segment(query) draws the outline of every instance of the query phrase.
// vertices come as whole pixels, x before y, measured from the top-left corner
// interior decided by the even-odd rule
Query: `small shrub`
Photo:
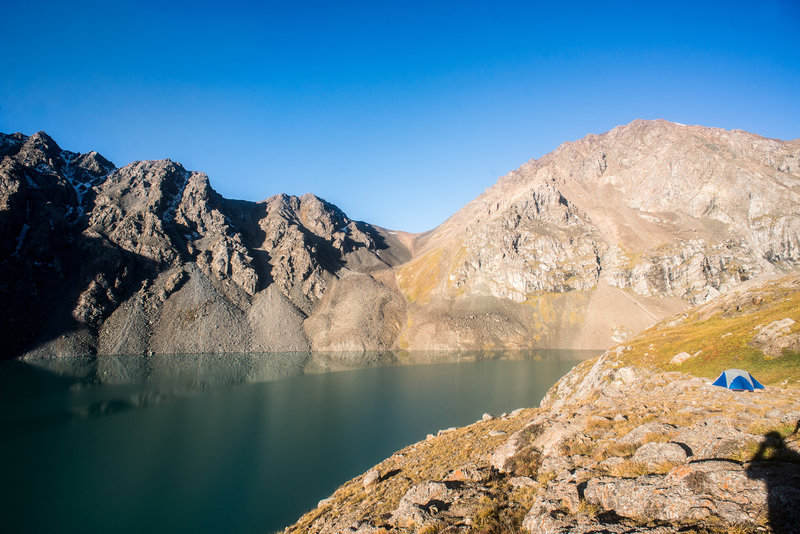
[[[437,534],[443,530],[445,524],[439,523],[433,523],[435,524],[430,524],[422,527],[418,530],[418,534]]]
[[[613,467],[610,474],[617,477],[633,477],[647,475],[653,473],[652,469],[648,465],[637,461],[627,460]]]
[[[480,511],[477,515],[473,517],[473,528],[469,531],[475,534],[518,534],[522,532],[521,525],[524,515],[494,506]]]
[[[567,456],[578,455],[591,456],[595,453],[597,446],[595,442],[579,440],[581,441],[575,441],[563,444],[561,448],[562,454]]]
[[[523,448],[508,460],[505,466],[508,471],[518,476],[527,476],[533,478],[537,476],[538,470],[541,464],[541,456],[539,451],[534,447],[530,445]]]
[[[479,528],[487,527],[487,526],[495,524],[499,519],[500,515],[500,511],[496,502],[491,501],[485,503],[481,509],[473,516],[472,521],[473,525]]]
[[[552,471],[547,471],[543,472],[539,472],[536,478],[537,482],[543,486],[556,478],[556,473]]]
[[[586,516],[590,517],[594,517],[598,515],[601,510],[599,506],[594,504],[588,503],[585,499],[581,499],[578,506],[574,511],[577,514]]]
[[[639,446],[635,444],[626,444],[617,442],[610,445],[605,448],[605,454],[606,458],[611,457],[619,457],[626,458],[631,456],[635,453]]]

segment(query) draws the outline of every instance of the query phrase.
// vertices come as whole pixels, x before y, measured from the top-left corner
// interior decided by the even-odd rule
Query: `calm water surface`
[[[284,528],[343,483],[407,445],[443,428],[470,424],[487,412],[496,414],[538,404],[547,389],[579,361],[597,353],[565,351],[540,351],[521,353],[287,354],[77,358],[23,362],[0,362],[0,478],[5,493],[0,501],[0,530],[4,532],[160,533],[205,532],[270,533]]]

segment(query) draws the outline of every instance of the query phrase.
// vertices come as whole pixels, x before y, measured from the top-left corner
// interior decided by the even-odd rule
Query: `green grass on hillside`
[[[800,352],[786,352],[781,356],[772,359],[750,343],[759,331],[755,327],[786,318],[793,318],[796,322],[791,328],[791,333],[800,332],[800,287],[782,281],[772,283],[753,291],[724,299],[716,306],[704,305],[690,310],[681,322],[665,321],[647,330],[633,340],[623,357],[626,363],[644,365],[667,371],[680,371],[703,377],[716,378],[724,369],[737,368],[747,370],[764,384],[778,384],[788,380],[787,385],[800,386]],[[695,356],[678,366],[669,362],[674,356],[682,351]]]

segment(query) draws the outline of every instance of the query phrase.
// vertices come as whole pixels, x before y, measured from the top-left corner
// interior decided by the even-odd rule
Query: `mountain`
[[[796,269],[800,257],[800,140],[785,142],[736,131],[640,120],[563,146],[511,172],[436,229],[418,238],[413,261],[397,270],[400,287],[409,298],[409,327],[403,334],[409,346],[452,345],[455,339],[479,338],[505,324],[503,337],[514,346],[528,343],[551,346],[605,347],[643,329],[668,313],[706,300],[747,279]]]
[[[794,270],[800,261],[800,142],[768,139],[749,133],[654,121],[639,121],[565,145],[507,175],[436,229],[420,235],[397,232],[349,219],[341,210],[310,193],[301,197],[277,195],[259,203],[225,199],[213,190],[205,174],[189,171],[171,160],[134,162],[119,169],[95,152],[80,154],[64,151],[46,133],[0,135],[0,322],[5,341],[5,357],[93,352],[99,354],[409,349],[604,348],[691,304],[701,303],[747,279]]]

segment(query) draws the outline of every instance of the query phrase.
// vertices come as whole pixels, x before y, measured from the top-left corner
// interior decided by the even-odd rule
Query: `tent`
[[[711,385],[725,387],[732,390],[745,390],[752,391],[755,389],[764,389],[765,387],[760,383],[749,373],[745,371],[737,369],[729,369],[724,371]]]

